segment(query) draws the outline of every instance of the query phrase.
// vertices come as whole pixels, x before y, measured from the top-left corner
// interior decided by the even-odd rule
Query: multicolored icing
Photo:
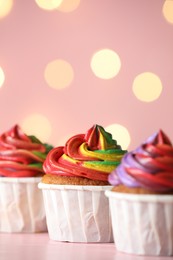
[[[143,187],[155,191],[162,192],[166,192],[173,189],[173,147],[171,142],[164,132],[160,130],[149,138],[148,140],[135,150],[126,154],[123,158],[120,165],[109,175],[108,180],[111,185],[115,186],[121,184],[130,187]]]
[[[118,166],[122,157],[126,151],[122,150],[115,140],[113,139],[111,134],[105,131],[103,127],[98,125],[94,125],[93,127],[88,130],[86,134],[79,134],[72,137],[66,142],[65,146],[58,147],[51,150],[48,155],[43,165],[43,168],[46,174],[52,174],[66,176],[76,176],[83,177],[94,180],[106,181],[108,180],[108,176],[113,169]]]
[[[9,177],[31,177],[36,176],[43,175],[43,170],[42,165],[45,159],[47,154],[53,147],[47,144],[43,144],[34,136],[28,136],[22,132],[21,128],[17,124],[8,131],[4,133],[0,136],[0,176]]]

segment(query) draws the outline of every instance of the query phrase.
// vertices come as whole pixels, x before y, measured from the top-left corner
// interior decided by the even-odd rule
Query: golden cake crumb
[[[168,194],[166,195],[170,194],[173,194],[173,191],[170,191],[166,193],[164,192],[158,192],[143,188],[137,187],[127,187],[124,185],[116,185],[118,186],[114,186],[112,189],[112,191],[117,192],[125,193],[138,194],[163,194],[161,195]]]
[[[75,177],[68,176],[64,176],[49,174],[45,174],[42,178],[42,182],[48,184],[68,185],[87,185],[100,186],[111,185],[106,181],[93,180],[86,178],[82,177],[78,177],[74,176]]]

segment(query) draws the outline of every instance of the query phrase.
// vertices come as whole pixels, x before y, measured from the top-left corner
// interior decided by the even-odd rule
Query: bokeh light
[[[79,5],[80,4],[80,0],[63,0],[59,7],[58,8],[59,11],[64,12],[71,12],[75,10]]]
[[[116,76],[119,72],[121,66],[121,62],[119,57],[117,53],[112,50],[108,49],[102,49],[98,51],[92,56],[91,63],[91,68],[94,74],[98,77],[102,79],[110,79]]]
[[[169,21],[168,22],[173,24],[173,0],[166,0],[163,5],[162,11],[165,19],[167,20],[165,21]]]
[[[64,60],[54,60],[47,64],[47,65],[45,69],[44,76],[47,83],[50,87],[57,89],[62,89],[68,86],[69,86],[73,79],[74,75],[73,69],[71,65],[67,62]]]
[[[54,10],[59,7],[59,6],[62,2],[62,0],[35,0],[36,4],[41,8],[49,11]]]
[[[44,115],[38,114],[31,114],[25,118],[21,124],[21,126],[24,132],[29,135],[34,135],[43,142],[48,142],[49,139],[51,135],[52,131],[51,125],[48,119]]]
[[[106,127],[105,128],[106,131],[112,134],[113,139],[115,139],[119,145],[120,145],[122,149],[126,150],[130,144],[131,140],[130,135],[126,127],[123,126],[119,124],[114,124],[110,125]]]
[[[4,72],[0,66],[0,89],[4,83],[5,79],[5,75]]]
[[[13,5],[13,0],[0,0],[0,18],[2,18],[8,15],[12,9]]]
[[[146,102],[151,102],[159,98],[160,95],[162,91],[162,83],[159,77],[153,73],[149,72],[144,72],[144,73],[137,75],[134,80],[133,85],[133,91],[136,97],[140,100]]]

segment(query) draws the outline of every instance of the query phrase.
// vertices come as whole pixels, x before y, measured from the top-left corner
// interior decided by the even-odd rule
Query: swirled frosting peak
[[[43,165],[43,168],[46,174],[53,174],[57,175],[86,177],[86,178],[94,180],[107,181],[108,179],[108,174],[119,164],[122,157],[126,151],[122,150],[120,145],[117,145],[117,141],[113,139],[111,134],[105,131],[103,127],[98,125],[94,125],[84,134],[80,134],[73,136],[66,142],[65,146],[57,147],[53,149],[49,152],[45,161]]]
[[[122,160],[120,165],[109,175],[108,179],[111,185],[115,186],[121,184],[130,187],[141,187],[149,189],[154,191],[161,192],[167,192],[173,189],[173,147],[171,142],[167,135],[161,130],[157,132],[150,137],[142,144],[136,150],[126,153]]]
[[[50,145],[41,143],[35,136],[29,136],[24,133],[18,125],[14,125],[10,130],[0,135],[0,176],[13,177],[29,177],[43,175],[43,170],[42,165],[45,159],[47,154],[53,147]]]

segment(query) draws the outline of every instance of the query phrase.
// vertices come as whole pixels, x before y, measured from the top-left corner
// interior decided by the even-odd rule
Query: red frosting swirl
[[[8,131],[4,133],[0,136],[0,176],[13,177],[29,177],[42,175],[43,173],[42,165],[46,157],[47,152],[53,147],[43,144],[34,136],[27,136],[21,129],[17,124]]]
[[[43,165],[43,168],[46,174],[50,174],[66,176],[74,176],[83,177],[94,180],[107,181],[109,173],[119,164],[122,157],[126,151],[123,151],[114,139],[112,139],[112,135],[104,130],[104,128],[98,125],[95,125],[89,129],[86,134],[80,134],[73,136],[66,142],[65,146],[57,147],[51,150],[48,155]]]

